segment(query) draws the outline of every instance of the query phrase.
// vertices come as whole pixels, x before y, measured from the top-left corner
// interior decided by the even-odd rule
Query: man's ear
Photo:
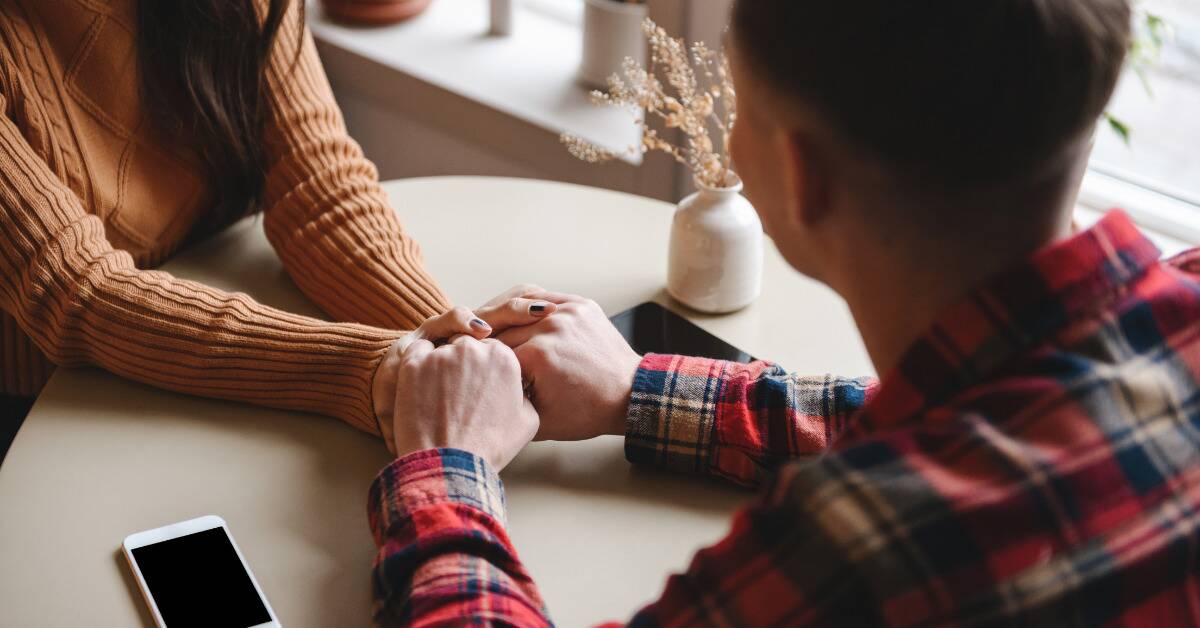
[[[827,163],[813,139],[800,131],[780,134],[781,150],[789,215],[801,225],[811,227],[823,220],[832,209],[831,196],[831,181]]]

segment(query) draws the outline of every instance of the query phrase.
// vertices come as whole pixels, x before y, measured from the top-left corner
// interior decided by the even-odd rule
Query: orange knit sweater
[[[173,146],[152,131],[140,102],[134,49],[136,0],[16,0],[0,2],[0,344],[0,394],[36,395],[56,365],[95,365],[125,377],[175,391],[332,415],[366,431],[376,432],[369,388],[376,366],[389,345],[406,330],[448,307],[447,299],[424,270],[416,244],[405,235],[380,186],[375,169],[348,136],[308,32],[303,33],[299,63],[292,67],[302,28],[296,0],[277,41],[267,76],[275,115],[264,138],[270,154],[262,221],[268,237],[299,289],[340,323],[325,322],[270,309],[241,294],[232,294],[149,270],[178,250],[211,205],[211,194],[198,161],[185,147]]]

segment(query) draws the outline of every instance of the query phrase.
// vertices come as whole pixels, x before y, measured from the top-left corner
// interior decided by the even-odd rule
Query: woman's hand
[[[532,295],[546,292],[542,287],[532,284],[520,284],[496,296],[475,311],[476,316],[484,320],[492,327],[495,335],[510,328],[524,326],[536,323],[555,311],[558,305],[547,300],[532,298]]]
[[[480,340],[510,328],[533,324],[552,314],[557,308],[556,303],[524,297],[543,290],[536,285],[520,285],[506,291],[475,311],[462,307],[457,307],[443,314],[429,318],[419,328],[394,342],[377,368],[372,385],[372,398],[379,429],[388,447],[394,452],[393,424],[398,391],[398,376],[402,353],[410,344],[419,340],[426,340],[436,345],[459,336],[466,336]],[[403,388],[407,393],[420,389],[419,384],[416,389]]]

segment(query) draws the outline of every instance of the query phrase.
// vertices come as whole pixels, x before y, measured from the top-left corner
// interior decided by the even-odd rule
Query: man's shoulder
[[[908,417],[888,425],[866,420],[824,457],[797,462],[784,469],[769,496],[819,544],[822,566],[862,584],[854,589],[870,591],[884,619],[937,621],[1015,621],[1052,625],[1104,623],[1133,608],[1114,602],[1107,583],[1133,577],[1148,594],[1174,600],[1187,594],[1180,584],[1188,576],[1176,569],[1159,569],[1162,556],[1123,544],[1135,530],[1148,548],[1171,548],[1200,524],[1198,515],[1177,513],[1183,525],[1161,525],[1158,519],[1182,486],[1200,476],[1200,449],[1192,424],[1200,387],[1200,250],[1153,265],[1087,306],[1044,317],[1056,327],[1041,337],[1004,327],[996,338],[1019,347],[1003,359],[960,374],[964,384]],[[1090,621],[1076,614],[1081,604],[1100,613]]]
[[[1047,338],[1029,346],[955,394],[952,399],[927,412],[949,422],[951,416],[982,416],[1006,432],[1020,432],[1032,426],[1050,423],[1091,423],[1106,431],[1126,431],[1129,424],[1183,412],[1179,401],[1193,397],[1200,386],[1200,248],[1150,267],[1142,276],[1129,282],[1126,288],[1084,315],[1067,322]]]
[[[940,410],[923,420],[856,440],[816,460],[795,463],[784,469],[771,496],[799,522],[810,546],[819,545],[822,566],[860,584],[854,589],[870,591],[885,623],[920,617],[929,622],[1003,621],[1037,616],[1044,625],[1069,625],[1078,618],[1070,614],[1081,599],[1099,603],[1097,586],[1118,574],[1146,567],[1138,556],[1113,554],[1097,564],[1097,552],[1131,528],[1143,528],[1153,517],[1153,503],[1169,495],[1176,476],[1162,471],[1173,466],[1189,477],[1197,455],[1171,418],[1125,420],[1118,430],[1119,414],[1098,413],[1099,420],[1078,407],[1080,400],[1064,397],[1061,402],[1008,415],[1004,421],[967,408]],[[1177,573],[1153,575],[1151,586],[1158,592],[1177,593]],[[1151,532],[1168,546],[1180,532],[1164,528]]]

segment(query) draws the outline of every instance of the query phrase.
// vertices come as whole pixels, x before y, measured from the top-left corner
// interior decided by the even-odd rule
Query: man
[[[1200,618],[1197,524],[1200,520],[1200,251],[1166,262],[1123,214],[1114,211],[1086,232],[1071,234],[1071,213],[1096,122],[1112,94],[1129,40],[1130,8],[1125,0],[932,0],[920,3],[891,0],[739,0],[734,9],[730,45],[742,110],[731,149],[746,190],[779,250],[796,269],[829,285],[847,300],[881,380],[802,378],[765,363],[742,365],[686,357],[633,354],[593,302],[547,291],[530,295],[559,305],[552,317],[483,342],[463,337],[439,349],[421,341],[405,352],[400,379],[422,385],[427,398],[405,397],[396,408],[396,462],[382,472],[371,490],[370,515],[380,551],[374,574],[378,621],[383,624],[486,622],[540,626],[551,619],[505,533],[503,495],[496,473],[532,437],[565,440],[624,433],[629,460],[764,487],[760,499],[737,515],[728,538],[698,554],[687,572],[669,579],[662,597],[633,618],[632,625],[999,625],[1195,624]],[[531,383],[532,406],[521,394],[522,373]]]

